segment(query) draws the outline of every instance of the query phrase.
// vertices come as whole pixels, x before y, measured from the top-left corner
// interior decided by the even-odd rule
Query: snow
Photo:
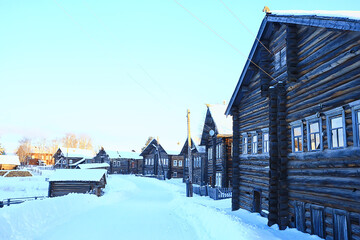
[[[218,134],[223,135],[232,135],[232,117],[230,116],[226,116],[225,113],[227,106],[228,105],[220,104],[209,104],[208,107],[211,115],[215,123],[215,125],[218,131]]]
[[[288,15],[293,16],[291,15],[298,16],[304,16],[308,15],[313,16],[331,17],[342,18],[347,18],[356,20],[360,20],[360,11],[335,11],[317,10],[313,11],[299,10],[274,10],[269,12],[274,15]]]
[[[19,157],[14,155],[0,155],[0,164],[18,165],[20,165]]]
[[[287,239],[308,240],[321,238],[302,233],[294,229],[287,229],[283,231],[279,231],[277,226],[270,227],[266,226],[267,220],[256,213],[250,213],[244,210],[231,211],[231,199],[215,201],[207,197],[201,197],[196,195],[192,198],[185,198],[185,186],[180,179],[161,181],[151,178],[137,177],[129,175],[111,175],[108,179],[108,184],[102,197],[85,194],[70,194],[66,196],[31,201],[16,205],[6,206],[0,210],[0,239],[28,240],[33,239],[41,240],[74,239],[163,239],[202,239],[206,240],[219,239],[234,239],[244,240],[261,239],[274,240]],[[44,189],[44,177],[37,177],[29,178],[28,182],[17,179],[13,179],[15,185],[19,185],[19,189],[13,188],[6,197],[13,197],[25,182],[27,183],[25,188],[33,188],[27,193],[37,195],[45,194],[34,194],[42,190],[46,194],[48,189]],[[1,185],[7,186],[12,185],[9,181]]]
[[[77,166],[81,169],[89,169],[104,168],[108,168],[111,166],[107,163],[89,163],[87,164],[80,164]]]
[[[104,169],[57,169],[54,174],[52,174],[48,181],[100,181],[103,176],[108,172]]]

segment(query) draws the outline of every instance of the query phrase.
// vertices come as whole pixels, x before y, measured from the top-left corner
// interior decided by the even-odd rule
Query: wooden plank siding
[[[233,160],[233,189],[232,210],[242,208],[251,211],[260,211],[256,198],[260,195],[261,214],[268,217],[268,225],[278,224],[281,230],[290,227],[328,239],[360,239],[360,143],[358,134],[360,117],[356,117],[355,112],[360,110],[360,21],[346,18],[311,16],[279,16],[267,14],[259,30],[258,39],[270,50],[271,54],[255,41],[247,62],[235,90],[226,113],[233,116],[234,155]],[[332,148],[332,127],[329,120],[334,116],[339,116],[345,133],[337,138],[344,139],[344,147]],[[309,127],[312,122],[319,123],[318,135],[322,141],[315,149],[311,149]],[[269,154],[262,154],[263,144],[262,140],[264,129],[268,129],[270,145]],[[299,151],[295,150],[293,127],[300,127],[301,131]],[[255,133],[258,137],[258,148],[256,153],[252,153],[251,138]],[[243,136],[248,137],[247,154],[243,151]],[[286,51],[286,59],[277,53]],[[281,64],[281,57],[286,61]]]

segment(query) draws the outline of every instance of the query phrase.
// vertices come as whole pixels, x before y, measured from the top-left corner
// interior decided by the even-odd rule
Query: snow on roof
[[[168,150],[165,152],[169,155],[179,155],[180,151]]]
[[[223,135],[221,134],[228,135],[232,135],[232,116],[226,116],[225,113],[227,106],[228,105],[220,104],[211,104],[207,105],[211,115],[215,123],[215,125],[218,131],[218,134]]]
[[[70,148],[60,147],[60,149],[62,152],[63,156],[73,158],[93,158],[95,155],[94,151],[85,149],[74,148]]]
[[[20,165],[19,157],[15,155],[0,155],[0,164],[18,165]]]
[[[281,15],[300,16],[315,16],[328,17],[345,18],[357,20],[360,20],[360,11],[336,11],[316,10],[312,11],[302,10],[273,10],[269,12],[274,15]]]
[[[142,159],[142,157],[140,157],[139,153],[135,152],[118,151],[111,151],[105,150],[105,151],[109,156],[110,160],[112,158],[117,158],[134,159]]]
[[[106,175],[107,170],[103,169],[59,169],[54,172],[49,179],[49,181],[100,181],[103,176]]]
[[[107,163],[88,163],[86,164],[80,164],[77,166],[81,169],[91,169],[104,168],[108,168],[111,166]]]
[[[69,164],[69,166],[76,166],[85,161],[87,159],[84,158],[72,164]],[[59,159],[58,163],[60,161]]]

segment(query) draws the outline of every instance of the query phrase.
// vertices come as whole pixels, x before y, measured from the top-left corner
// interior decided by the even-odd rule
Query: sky
[[[203,0],[137,0],[127,1],[105,0],[48,0],[26,1],[0,0],[0,100],[1,104],[0,123],[0,143],[9,153],[15,150],[21,138],[26,137],[34,140],[62,138],[67,133],[84,134],[91,137],[95,147],[102,146],[106,149],[126,151],[133,149],[139,151],[149,136],[158,137],[165,150],[178,150],[184,144],[187,134],[187,109],[190,109],[191,135],[200,138],[206,111],[206,104],[229,102],[261,23],[265,15],[262,10],[265,5],[272,10],[360,10],[360,1],[350,0],[257,1]],[[241,23],[224,7],[223,3],[239,18]]]

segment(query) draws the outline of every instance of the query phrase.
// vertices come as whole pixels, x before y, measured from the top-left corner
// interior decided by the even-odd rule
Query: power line
[[[226,43],[232,48],[249,61],[255,66],[263,72],[273,80],[275,80],[271,75],[264,70],[254,62],[250,59],[243,53],[233,45],[221,36],[214,30],[208,25],[200,19],[190,11],[178,2],[175,0],[174,1],[186,11],[192,16],[196,19],[207,28],[222,40]]]
[[[273,55],[273,53],[264,45],[250,29],[244,24],[230,8],[221,0],[219,0],[229,12],[233,15],[246,30],[252,35],[253,35],[258,42],[271,54]]]

